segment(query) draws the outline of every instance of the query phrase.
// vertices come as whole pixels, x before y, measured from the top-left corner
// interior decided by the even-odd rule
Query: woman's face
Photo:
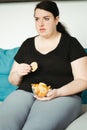
[[[48,11],[47,11],[40,9],[36,9],[35,12],[34,16],[35,18],[35,23],[36,29],[39,34],[40,35],[44,37],[49,37],[56,32],[56,25],[58,24],[58,20],[59,18],[58,17],[54,18],[53,14]]]

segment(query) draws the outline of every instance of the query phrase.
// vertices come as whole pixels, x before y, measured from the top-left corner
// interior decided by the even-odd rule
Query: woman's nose
[[[44,25],[44,21],[42,20],[40,20],[39,25],[42,26]]]

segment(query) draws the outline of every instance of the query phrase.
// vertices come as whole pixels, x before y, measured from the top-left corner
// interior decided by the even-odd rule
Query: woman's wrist
[[[57,91],[58,98],[59,97],[63,96],[62,95],[61,90],[61,88],[58,88]]]

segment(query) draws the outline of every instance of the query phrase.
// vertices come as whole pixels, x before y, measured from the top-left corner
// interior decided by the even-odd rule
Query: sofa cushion
[[[82,100],[82,104],[87,104],[87,90],[84,90],[81,95]]]
[[[8,80],[8,75],[0,75],[0,101],[3,101],[7,96],[18,88],[18,87],[11,84]]]
[[[87,90],[84,90],[81,95],[82,100],[82,104],[87,104]],[[85,48],[86,54],[87,52],[87,48]]]
[[[17,53],[17,52],[19,48],[20,47],[15,47],[17,48],[8,49],[4,49],[0,48],[0,74],[9,74],[11,67],[13,63],[14,58],[13,60],[14,55]],[[1,81],[1,80],[0,79],[0,81]]]
[[[87,130],[87,112],[83,114],[69,125],[67,129],[66,127],[66,130]]]
[[[17,48],[8,49],[4,49],[0,48],[0,101],[3,101],[11,92],[15,91],[18,87],[11,84],[8,80],[8,76],[10,72],[14,59],[13,56],[14,58],[14,56],[17,52],[19,48],[20,47],[15,47]]]
[[[85,52],[87,53],[87,48],[85,48]]]

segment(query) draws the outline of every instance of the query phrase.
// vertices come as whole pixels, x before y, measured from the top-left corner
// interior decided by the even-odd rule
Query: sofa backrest
[[[17,48],[7,49],[1,49],[0,47],[0,74],[9,74],[12,64],[13,64],[14,58],[13,59],[14,56],[17,52],[19,48],[20,47],[15,47]]]
[[[18,87],[19,86],[15,86],[11,84],[8,80],[8,76],[10,72],[12,65],[14,61],[14,57],[13,59],[14,56],[17,52],[19,48],[20,47],[15,47],[17,48],[8,49],[4,49],[0,48],[0,101],[3,101],[11,92],[15,91]]]

